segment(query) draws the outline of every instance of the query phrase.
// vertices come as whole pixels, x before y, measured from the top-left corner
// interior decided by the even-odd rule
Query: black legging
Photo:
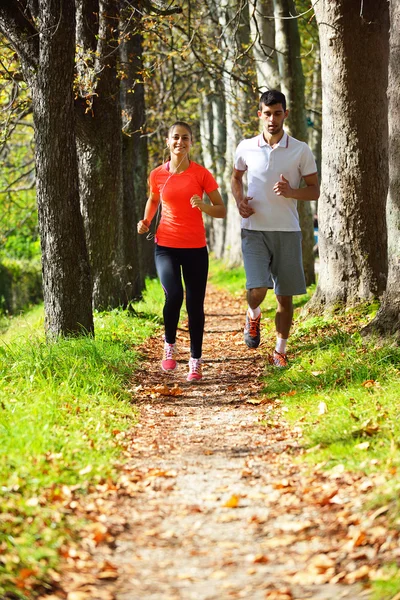
[[[165,341],[170,344],[175,343],[177,326],[179,321],[180,311],[183,301],[183,289],[181,273],[185,284],[186,296],[186,306],[188,315],[191,353],[191,358],[200,358],[202,354],[202,347],[205,317],[204,312],[204,302],[208,271],[208,254],[207,247],[197,248],[173,248],[155,245],[155,261],[157,272],[165,293],[165,303],[163,311],[165,334]]]

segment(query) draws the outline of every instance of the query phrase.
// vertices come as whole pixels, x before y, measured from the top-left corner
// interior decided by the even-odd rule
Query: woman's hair
[[[190,126],[190,125],[185,122],[181,121],[178,121],[171,125],[168,131],[168,136],[170,136],[172,134],[173,130],[176,126],[180,126],[183,127],[189,132],[191,140],[193,137],[192,130]]]

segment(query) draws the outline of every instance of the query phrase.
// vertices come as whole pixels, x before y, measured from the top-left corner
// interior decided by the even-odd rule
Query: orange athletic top
[[[202,197],[204,192],[209,193],[218,189],[218,185],[211,173],[203,166],[191,161],[188,169],[178,174],[171,174],[169,170],[169,161],[150,172],[149,182],[151,191],[160,194],[161,202],[161,219],[157,229],[155,239],[156,243],[162,246],[181,248],[198,248],[206,246],[206,237],[202,214],[200,210],[191,206],[190,200],[193,195],[198,195]]]

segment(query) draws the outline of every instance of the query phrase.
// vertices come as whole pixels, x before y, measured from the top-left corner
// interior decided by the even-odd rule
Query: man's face
[[[262,122],[263,126],[263,130],[270,135],[277,135],[282,131],[283,127],[284,121],[288,115],[288,110],[284,110],[282,104],[280,103],[267,106],[262,103],[262,109],[258,111],[258,115]]]

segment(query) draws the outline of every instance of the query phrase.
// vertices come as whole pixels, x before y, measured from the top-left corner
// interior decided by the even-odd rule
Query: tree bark
[[[398,2],[392,0],[390,4],[390,50],[388,95],[389,103],[389,191],[387,205],[388,249],[388,259],[389,263],[387,285],[381,306],[374,320],[362,331],[363,335],[374,333],[382,335],[395,335],[399,343],[400,337],[400,6]]]
[[[90,272],[82,218],[79,206],[78,176],[76,155],[73,92],[75,46],[75,0],[50,0],[38,3],[33,14],[27,5],[23,17],[16,3],[6,1],[0,8],[0,26],[3,33],[13,44],[19,55],[24,74],[32,93],[35,135],[37,198],[42,254],[43,288],[45,308],[45,324],[48,338],[93,332]],[[34,28],[34,23],[40,23],[40,33]]]
[[[217,78],[209,82],[209,93],[203,92],[201,99],[200,130],[201,143],[203,162],[204,166],[211,171],[218,183],[221,195],[226,206],[228,200],[228,195],[226,187],[226,182],[224,178],[225,168],[226,135],[225,116],[225,105],[223,92],[221,90],[221,83]],[[210,248],[216,257],[220,259],[223,257],[226,226],[226,219],[206,219],[207,236]]]
[[[220,24],[224,33],[222,40],[222,49],[224,57],[223,86],[225,102],[226,140],[224,183],[227,192],[227,209],[225,242],[223,259],[231,266],[242,265],[241,238],[241,221],[234,198],[231,191],[231,178],[236,147],[247,132],[253,128],[250,122],[250,110],[256,111],[256,99],[255,90],[244,87],[232,77],[232,73],[248,69],[250,58],[242,51],[250,45],[250,31],[248,6],[238,7],[236,0],[223,0],[216,5],[218,12]]]
[[[307,308],[316,311],[341,305],[352,305],[379,297],[385,289],[387,269],[387,243],[385,209],[388,184],[387,103],[386,93],[387,81],[389,24],[387,0],[364,0],[361,15],[350,0],[343,0],[333,3],[326,0],[321,0],[314,5],[320,33],[323,90],[322,193],[319,202],[319,238],[320,274],[317,289]]]
[[[78,72],[83,88],[77,101],[78,119],[78,151],[81,204],[93,277],[93,306],[99,310],[125,305],[130,296],[129,279],[125,262],[123,243],[122,144],[122,132],[119,81],[117,77],[118,35],[119,6],[114,0],[100,0],[97,10],[93,11],[94,3],[77,0],[78,23],[77,34],[77,45],[83,49],[86,60],[78,62]]]
[[[305,104],[305,80],[301,60],[301,49],[297,18],[286,18],[297,14],[293,0],[274,0],[274,6],[276,21],[276,46],[278,53],[278,61],[281,84],[281,91],[285,94],[288,106],[290,110],[288,119],[285,123],[290,134],[297,139],[307,142],[308,138]],[[315,283],[314,252],[314,235],[312,210],[310,202],[298,201],[297,205],[302,235],[303,268],[307,285]]]
[[[260,94],[269,89],[280,89],[280,79],[278,65],[277,52],[275,46],[274,0],[249,0],[251,38],[253,43],[253,53],[255,64],[257,78],[258,90]]]
[[[144,208],[147,198],[147,180],[148,158],[146,130],[145,98],[142,72],[143,68],[142,55],[143,51],[141,30],[140,1],[129,4],[124,2],[120,28],[123,33],[120,46],[120,60],[123,76],[121,83],[122,131],[123,207],[123,227],[125,258],[129,274],[130,289],[129,294],[129,299],[138,298],[144,288],[146,276],[155,276],[154,251],[154,243],[146,239],[146,236],[138,236],[136,225],[139,220],[143,218]],[[134,13],[129,12],[134,8]]]
[[[321,113],[322,109],[321,104],[321,75],[320,52],[319,45],[315,50],[314,66],[313,70],[312,87],[311,100],[309,110],[310,119],[312,123],[308,130],[308,143],[313,153],[316,160],[318,172],[319,176],[321,173],[321,137],[322,132]]]

